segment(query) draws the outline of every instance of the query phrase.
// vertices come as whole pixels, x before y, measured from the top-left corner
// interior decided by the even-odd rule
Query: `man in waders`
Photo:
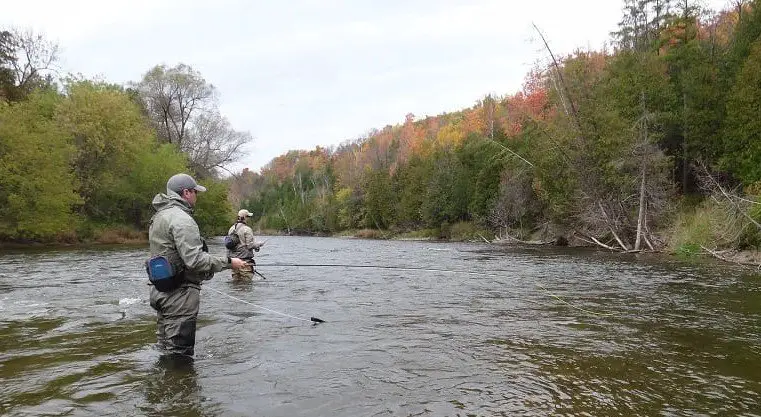
[[[252,282],[255,278],[255,272],[254,252],[258,252],[264,243],[255,241],[253,230],[246,222],[248,218],[254,215],[247,210],[243,209],[238,212],[236,221],[227,232],[229,236],[234,234],[238,236],[239,241],[234,248],[228,250],[228,256],[235,257],[246,260],[250,266],[232,271],[232,276],[233,282]]]
[[[157,347],[164,352],[192,356],[194,355],[196,324],[200,301],[200,289],[202,281],[211,279],[215,273],[229,268],[238,269],[245,267],[246,262],[238,258],[210,255],[201,237],[197,222],[191,217],[196,201],[198,192],[205,192],[206,188],[200,185],[188,174],[177,174],[168,179],[166,194],[159,193],[154,198],[152,204],[156,212],[151,220],[149,230],[150,254],[154,256],[160,255],[166,258],[175,272],[176,282],[171,288],[164,288],[160,291],[152,284],[150,291],[150,304],[157,312]]]

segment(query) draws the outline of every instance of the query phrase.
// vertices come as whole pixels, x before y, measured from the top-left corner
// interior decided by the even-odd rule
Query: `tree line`
[[[624,0],[622,18],[617,31],[611,34],[611,46],[601,50],[579,50],[566,56],[557,56],[539,30],[548,60],[528,73],[522,91],[504,96],[487,96],[463,111],[419,118],[409,113],[402,123],[372,131],[362,137],[334,147],[291,151],[274,159],[259,172],[245,171],[231,183],[231,200],[255,212],[261,228],[311,234],[368,229],[381,236],[410,233],[439,237],[490,235],[518,240],[568,242],[595,245],[623,251],[670,248],[689,253],[706,249],[758,247],[761,237],[761,49],[761,0],[735,0],[729,9],[717,12],[704,10],[693,0]]]
[[[76,242],[94,240],[117,242],[132,239],[142,239],[152,212],[151,201],[156,192],[165,192],[166,180],[175,173],[186,172],[200,178],[209,190],[197,206],[196,215],[204,235],[220,234],[226,229],[232,209],[228,200],[228,183],[222,179],[226,166],[243,156],[242,146],[252,139],[249,133],[235,130],[218,110],[216,89],[196,71],[184,64],[174,66],[158,65],[146,72],[141,80],[124,86],[74,75],[60,76],[59,48],[39,34],[12,28],[0,29],[0,241],[43,241]]]

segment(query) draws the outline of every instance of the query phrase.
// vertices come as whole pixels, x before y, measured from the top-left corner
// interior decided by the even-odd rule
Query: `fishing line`
[[[588,314],[599,316],[617,316],[613,313],[602,313],[596,312],[579,307],[571,303],[552,293],[546,288],[539,283],[535,283],[538,287],[545,291],[548,295],[556,299],[562,303],[567,305],[570,307]]]
[[[313,322],[315,324],[322,323],[326,322],[324,320],[314,317],[307,319],[291,315],[273,310],[250,302],[233,296],[218,290],[208,287],[203,288],[207,289],[230,298],[237,301],[259,308],[270,312],[276,314],[298,320],[309,322]]]
[[[257,266],[286,267],[306,267],[359,268],[382,269],[409,271],[424,271],[437,272],[456,273],[485,276],[498,277],[502,277],[501,275],[489,273],[446,269],[419,267],[404,267],[377,265],[360,265],[338,264],[307,264],[285,263],[273,263],[269,264],[257,264]],[[592,311],[575,305],[554,294],[541,284],[535,282],[534,284],[545,292],[551,297],[568,306],[579,311],[592,315],[604,317],[615,316],[615,313],[604,313]],[[501,271],[504,272],[511,272],[509,271]]]
[[[442,272],[467,274],[487,276],[500,277],[500,275],[481,272],[477,272],[457,270],[419,267],[402,267],[394,266],[372,265],[360,265],[338,264],[318,264],[272,263],[270,264],[257,264],[257,266],[280,267],[312,267],[353,268],[387,269],[394,270]]]

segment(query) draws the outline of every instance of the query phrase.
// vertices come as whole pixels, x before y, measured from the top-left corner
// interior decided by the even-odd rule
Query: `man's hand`
[[[247,266],[248,264],[247,262],[239,258],[231,258],[231,265],[232,269],[240,269]]]
[[[264,244],[264,242],[258,242],[253,245],[253,248],[257,253],[260,249]]]

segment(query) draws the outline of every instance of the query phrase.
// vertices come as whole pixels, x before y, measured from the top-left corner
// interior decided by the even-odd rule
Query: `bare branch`
[[[543,34],[536,25],[537,24],[531,23],[541,38],[552,60],[554,67],[559,78],[562,90],[567,98],[571,110],[571,114],[574,120],[579,133],[582,133],[582,126],[579,119],[578,112],[572,99],[564,79],[560,66]]]

